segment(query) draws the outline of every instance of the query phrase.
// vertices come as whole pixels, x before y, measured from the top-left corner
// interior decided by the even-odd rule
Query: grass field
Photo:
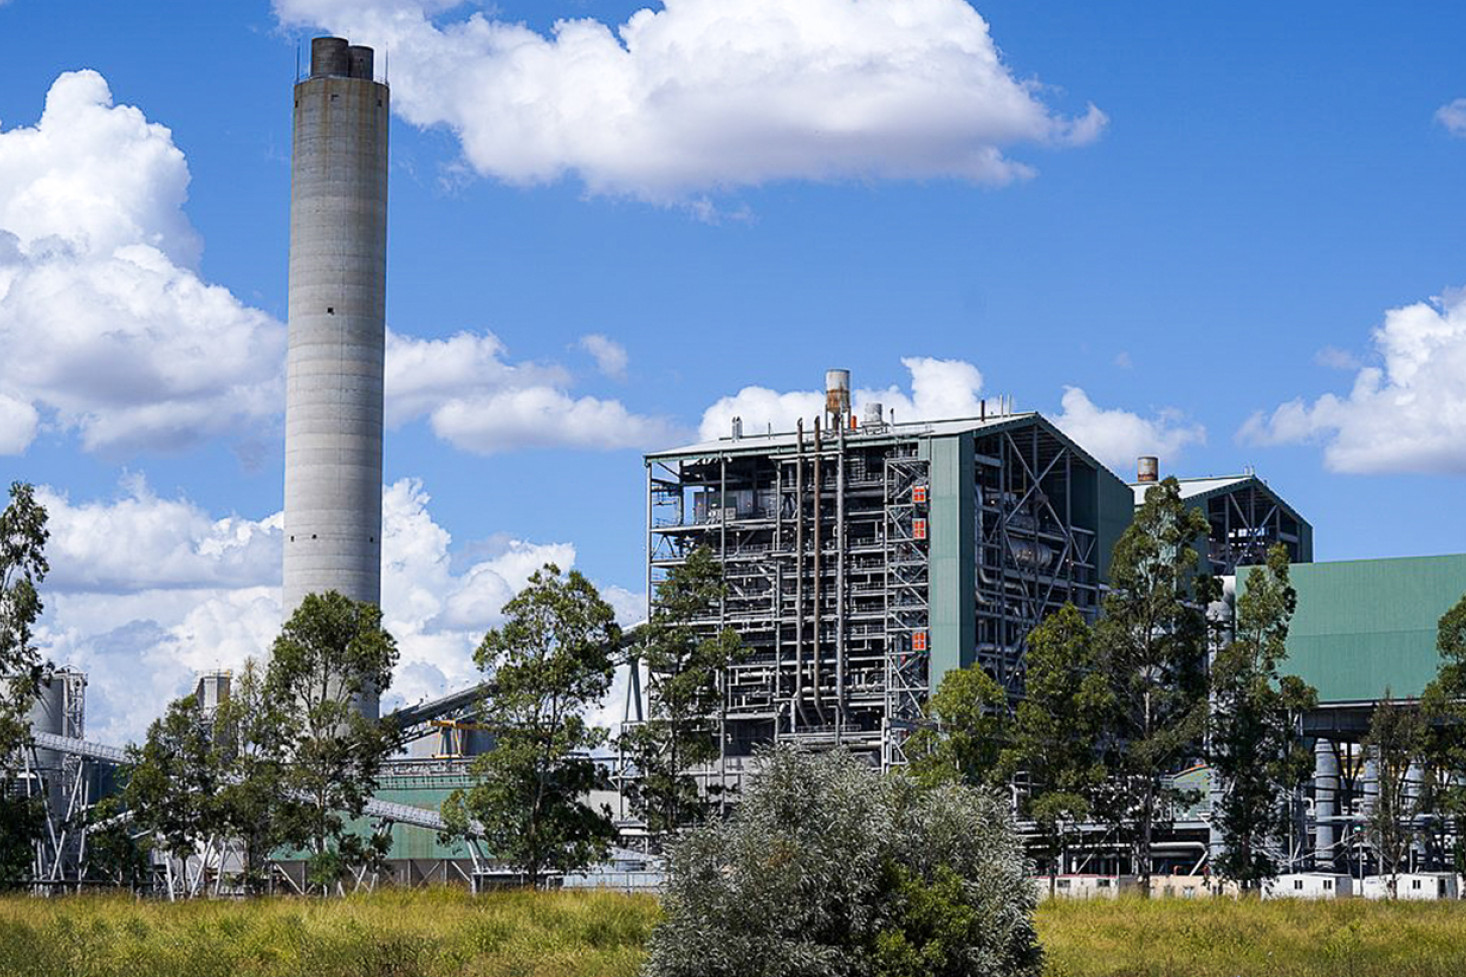
[[[521,977],[627,977],[635,974],[658,909],[650,897],[575,893],[506,893],[475,898],[454,890],[390,891],[348,900],[316,901],[281,899],[249,903],[205,902],[170,904],[103,896],[44,900],[19,897],[0,898],[0,975],[107,977],[420,977],[498,975]],[[1038,923],[1052,977],[1457,977],[1466,973],[1466,905],[1362,902],[1119,901],[1047,903],[1039,912]]]
[[[1131,899],[1115,901],[1062,901],[1045,903],[1036,919],[1047,958],[1046,972],[1054,977],[1332,977],[1459,977],[1466,974],[1466,902],[1418,903],[1348,900],[1336,902],[1295,901]]]

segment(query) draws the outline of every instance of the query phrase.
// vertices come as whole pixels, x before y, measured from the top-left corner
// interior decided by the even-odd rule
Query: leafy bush
[[[982,791],[955,785],[924,789],[905,777],[884,778],[847,753],[812,755],[781,747],[764,756],[762,770],[730,820],[691,831],[672,847],[664,920],[651,936],[647,977],[903,977],[909,975],[1006,977],[1039,974],[1042,962],[1032,922],[1035,899],[1020,846],[1004,805]]]

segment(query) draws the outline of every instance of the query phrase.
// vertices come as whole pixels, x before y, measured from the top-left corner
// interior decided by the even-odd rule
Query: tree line
[[[1210,528],[1170,478],[1152,489],[1113,551],[1102,613],[1094,624],[1072,605],[1048,616],[1029,636],[1022,698],[1013,699],[977,666],[948,673],[928,704],[928,720],[908,740],[909,775],[927,786],[956,783],[1013,792],[1020,816],[1035,825],[1038,859],[1051,873],[1085,844],[1080,825],[1103,823],[1127,843],[1136,876],[1148,884],[1155,838],[1193,798],[1172,777],[1190,762],[1207,762],[1221,787],[1211,815],[1226,844],[1212,869],[1252,889],[1279,872],[1278,842],[1293,826],[1313,761],[1300,721],[1317,700],[1313,689],[1284,671],[1288,629],[1297,601],[1281,546],[1248,573],[1234,613],[1220,613],[1221,582],[1198,572],[1197,544]],[[724,800],[696,774],[719,758],[719,674],[745,653],[736,633],[694,627],[724,596],[721,568],[709,550],[699,547],[658,584],[651,618],[628,634],[586,577],[547,564],[503,610],[504,622],[484,635],[474,659],[494,685],[475,717],[494,745],[471,762],[472,786],[453,793],[441,807],[449,836],[479,835],[493,857],[537,885],[549,874],[576,871],[604,859],[617,833],[610,809],[589,800],[595,792],[618,787],[654,845],[708,819]],[[214,711],[190,695],[171,704],[132,753],[121,790],[92,810],[92,862],[120,883],[144,879],[152,846],[178,858],[222,837],[235,840],[241,853],[240,885],[255,892],[266,884],[270,859],[290,851],[307,863],[309,884],[325,892],[382,865],[391,837],[354,828],[386,760],[403,746],[402,731],[389,721],[366,720],[351,705],[358,695],[389,690],[398,650],[376,607],[328,593],[305,598],[261,661],[248,661]],[[1460,866],[1466,852],[1466,603],[1465,599],[1440,621],[1441,672],[1418,702],[1381,704],[1367,741],[1379,771],[1379,794],[1365,829],[1382,865],[1395,869],[1412,843],[1433,843]],[[0,524],[0,750],[13,758],[29,739],[26,714],[47,668],[31,644],[45,573],[45,514],[28,486],[16,484]],[[0,870],[11,882],[25,878],[43,812],[16,786],[14,762],[0,772]],[[585,717],[611,688],[616,666],[636,657],[650,685],[648,714],[612,740]],[[618,781],[605,759],[612,746],[624,761]]]
[[[1080,826],[1103,826],[1126,843],[1133,872],[1145,892],[1153,872],[1153,841],[1197,797],[1173,778],[1187,764],[1206,763],[1216,784],[1210,817],[1224,844],[1209,869],[1245,889],[1257,889],[1285,868],[1279,848],[1301,822],[1302,792],[1315,768],[1302,720],[1317,703],[1316,690],[1285,670],[1287,632],[1297,604],[1285,548],[1275,544],[1263,565],[1248,568],[1234,611],[1224,610],[1220,580],[1198,572],[1197,542],[1210,531],[1203,514],[1184,505],[1174,478],[1153,487],[1114,549],[1102,613],[1093,625],[1071,604],[1046,617],[1028,636],[1024,696],[1016,701],[976,665],[948,674],[928,704],[928,721],[907,743],[913,774],[927,783],[960,782],[1014,791],[1018,812],[1036,831],[1036,856],[1051,876],[1087,843]],[[1387,876],[1397,874],[1411,844],[1425,840],[1442,852],[1449,837],[1456,849],[1437,860],[1466,870],[1466,603],[1465,597],[1439,621],[1440,672],[1417,701],[1378,704],[1361,748],[1378,769],[1378,795],[1364,822],[1364,841]]]
[[[253,893],[267,889],[271,861],[285,855],[305,862],[307,884],[317,892],[345,891],[348,880],[379,869],[390,851],[391,834],[363,831],[358,823],[387,760],[404,747],[404,731],[389,717],[369,720],[353,706],[361,696],[388,692],[399,651],[376,606],[332,593],[307,595],[262,659],[249,658],[218,704],[187,695],[169,704],[119,772],[120,788],[88,810],[88,863],[93,872],[122,886],[148,883],[156,853],[186,865],[188,857],[227,838],[241,865],[230,886]],[[659,586],[657,611],[632,635],[623,634],[609,605],[583,575],[547,563],[503,609],[504,622],[484,635],[474,659],[494,687],[474,717],[494,746],[472,761],[473,786],[453,793],[441,807],[448,837],[480,836],[493,857],[538,885],[548,873],[575,871],[604,860],[617,833],[609,807],[588,801],[594,791],[613,788],[610,769],[595,754],[608,744],[608,731],[589,725],[586,712],[607,696],[616,667],[634,654],[646,663],[654,692],[652,712],[617,743],[639,774],[627,792],[629,806],[658,835],[703,818],[710,802],[687,769],[717,756],[712,704],[717,694],[717,674],[741,649],[734,632],[699,637],[686,624],[722,596],[721,571],[705,549],[693,554]],[[0,519],[0,753],[0,886],[28,883],[45,821],[43,792],[23,783],[23,752],[32,742],[28,715],[50,670],[34,646],[33,631],[43,609],[38,589],[46,575],[46,514],[30,486],[16,482]]]

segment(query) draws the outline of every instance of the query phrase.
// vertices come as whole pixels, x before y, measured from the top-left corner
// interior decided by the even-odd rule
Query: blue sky
[[[291,86],[302,42],[325,31],[377,46],[393,87],[388,317],[398,378],[389,387],[387,612],[405,646],[400,694],[416,698],[468,678],[467,650],[538,560],[572,560],[632,613],[642,590],[642,450],[722,429],[729,415],[788,424],[834,365],[909,416],[954,411],[1000,393],[1056,418],[1128,478],[1135,453],[1154,451],[1174,474],[1230,473],[1251,464],[1315,524],[1320,559],[1460,551],[1466,541],[1460,478],[1466,467],[1466,302],[1466,222],[1459,219],[1466,151],[1466,83],[1457,50],[1466,10],[1458,5],[1034,3],[945,0],[682,0],[638,15],[636,3],[289,0],[198,4],[8,0],[0,9],[0,476],[46,485],[56,527],[47,650],[91,670],[94,729],[113,738],[134,737],[197,667],[231,666],[265,646],[278,623],[278,539]]]

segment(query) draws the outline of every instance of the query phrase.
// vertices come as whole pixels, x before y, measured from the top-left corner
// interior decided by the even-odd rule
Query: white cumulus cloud
[[[974,417],[982,410],[982,375],[976,367],[967,362],[926,357],[908,357],[901,360],[911,376],[911,389],[909,393],[894,386],[883,389],[857,389],[852,392],[852,408],[858,418],[864,418],[867,405],[880,402],[887,420],[894,409],[897,422]],[[723,397],[704,411],[698,434],[707,441],[729,436],[732,418],[740,417],[746,433],[792,431],[801,417],[808,424],[825,410],[825,394],[820,391],[777,392],[763,387],[749,386],[731,396]]]
[[[1435,120],[1447,130],[1452,136],[1466,137],[1466,98],[1458,98],[1438,109],[1435,114]]]
[[[93,70],[62,74],[51,88],[38,124],[0,131],[0,347],[25,354],[0,357],[0,450],[20,451],[46,422],[79,433],[85,449],[174,450],[277,414],[283,397],[284,326],[196,274],[201,244],[183,212],[189,178],[187,164],[168,129],[149,121],[137,108],[114,105],[106,81]]]
[[[600,372],[613,379],[625,380],[629,357],[626,349],[620,344],[601,334],[588,334],[580,338],[578,346],[594,359]]]
[[[1148,419],[1121,409],[1104,409],[1095,405],[1080,388],[1067,387],[1061,401],[1062,411],[1051,420],[1099,460],[1124,472],[1139,454],[1157,454],[1175,459],[1186,445],[1205,442],[1204,427],[1186,423],[1178,412],[1167,409]],[[893,386],[885,389],[855,389],[851,405],[857,418],[864,419],[866,405],[881,403],[889,420],[894,407],[896,422],[972,418],[984,411],[983,376],[975,366],[962,360],[910,357],[901,360],[911,375],[910,393]],[[705,441],[729,436],[732,418],[741,417],[746,434],[792,430],[801,417],[808,423],[824,411],[825,395],[816,391],[779,392],[760,387],[747,387],[734,395],[720,399],[704,412],[699,434]],[[1000,406],[990,399],[986,409],[991,414]]]
[[[35,438],[39,424],[39,415],[33,405],[26,400],[0,392],[0,455],[13,455],[23,453]]]
[[[1179,412],[1166,408],[1149,418],[1121,409],[1104,409],[1094,404],[1081,388],[1067,386],[1061,401],[1061,413],[1053,418],[1056,425],[1088,452],[1115,471],[1123,474],[1129,472],[1139,455],[1154,455],[1173,463],[1189,444],[1205,444],[1205,428],[1199,424],[1189,424]]]
[[[196,672],[220,668],[238,669],[249,656],[264,657],[280,627],[280,513],[256,521],[236,516],[214,518],[188,499],[159,499],[141,478],[129,478],[114,501],[76,503],[52,488],[38,488],[38,497],[49,511],[51,573],[42,592],[48,608],[37,642],[50,660],[79,667],[88,672],[88,736],[115,744],[139,739],[170,700],[191,690]],[[398,640],[401,657],[385,708],[436,696],[480,679],[471,656],[485,630],[502,622],[502,607],[546,561],[568,569],[577,558],[570,543],[498,539],[461,570],[453,567],[451,535],[430,515],[430,498],[419,481],[406,478],[384,488],[383,607],[385,626]],[[644,617],[644,596],[613,586],[603,590],[624,625]],[[609,702],[594,715],[611,715]]]
[[[505,347],[493,334],[460,333],[443,340],[422,340],[388,333],[386,369],[387,420],[393,427],[425,416],[435,434],[461,450],[482,454],[537,447],[574,447],[601,450],[650,447],[677,440],[681,432],[670,420],[633,413],[618,400],[571,395],[569,374],[558,366],[529,363],[514,364],[504,361]]]
[[[1372,332],[1373,364],[1358,368],[1351,389],[1345,394],[1326,393],[1310,403],[1302,397],[1279,406],[1270,413],[1256,412],[1238,433],[1242,441],[1266,445],[1308,442],[1323,443],[1325,465],[1333,471],[1360,473],[1398,472],[1457,473],[1466,471],[1466,292],[1450,291],[1441,297],[1386,311],[1384,323]]]
[[[50,488],[38,489],[37,498],[47,510],[51,535],[47,549],[51,572],[47,585],[61,590],[116,594],[158,589],[265,586],[278,584],[282,555],[282,530],[279,516],[258,521],[237,517],[214,518],[186,499],[157,498],[141,476],[131,476],[123,481],[124,495],[114,501],[73,504],[67,495]]]
[[[625,194],[653,201],[690,200],[697,193],[783,180],[954,178],[996,185],[1032,175],[1032,167],[1004,155],[1014,145],[1072,146],[1096,139],[1107,119],[1094,105],[1078,118],[1061,117],[1043,102],[1039,84],[1018,79],[1003,62],[984,19],[964,0],[670,0],[657,9],[641,9],[617,27],[587,18],[558,20],[548,36],[478,11],[460,16],[464,4],[445,0],[274,0],[282,23],[320,27],[390,52],[394,109],[416,126],[446,126],[458,134],[466,162],[480,173],[518,184],[548,183],[574,173],[592,193]]]

